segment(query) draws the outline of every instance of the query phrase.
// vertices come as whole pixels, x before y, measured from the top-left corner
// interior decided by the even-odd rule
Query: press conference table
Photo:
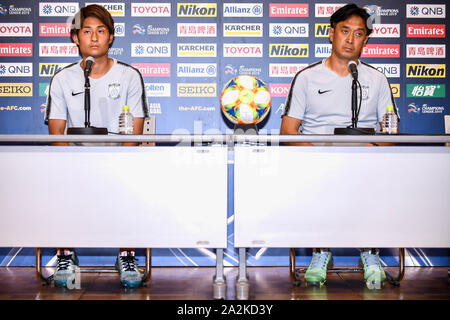
[[[234,244],[239,250],[239,274],[236,284],[236,298],[247,299],[249,295],[249,283],[246,271],[245,248],[407,248],[411,247],[428,248],[450,248],[450,148],[443,146],[388,146],[384,147],[354,146],[319,146],[305,147],[255,146],[251,147],[237,146],[235,150],[234,175],[235,233]],[[291,250],[291,272],[295,272],[295,251]],[[402,279],[404,265],[401,265],[398,281]],[[423,142],[430,141],[424,136]]]
[[[92,136],[0,135],[0,143],[14,143],[62,141],[113,142],[173,142],[175,146],[140,147],[96,146],[71,147],[0,145],[0,220],[0,247],[65,247],[210,248],[217,248],[216,273],[214,281],[214,298],[225,298],[226,284],[223,274],[223,250],[227,245],[227,167],[230,152],[234,156],[234,246],[239,249],[239,274],[236,286],[238,299],[248,299],[249,288],[245,260],[245,248],[364,247],[392,248],[417,247],[450,247],[450,197],[450,148],[443,146],[401,146],[379,147],[355,146],[325,146],[303,147],[280,146],[281,141],[346,142],[450,143],[450,136],[307,136],[182,135]]]

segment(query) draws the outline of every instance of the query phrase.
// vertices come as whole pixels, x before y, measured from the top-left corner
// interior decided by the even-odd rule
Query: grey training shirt
[[[148,117],[147,98],[142,77],[138,70],[126,64],[113,59],[114,63],[110,70],[99,79],[90,78],[90,97],[91,103],[90,120],[91,126],[98,127],[106,127],[110,133],[118,133],[118,119],[124,105],[129,105],[130,111],[134,117]],[[84,72],[80,65],[81,61],[70,65],[62,69],[54,75],[50,84],[47,100],[46,123],[51,119],[61,119],[67,121],[67,127],[84,127],[85,116],[84,109]]]
[[[325,59],[307,67],[296,74],[292,82],[283,114],[303,121],[299,131],[304,134],[334,134],[334,128],[351,126],[352,113],[351,108],[351,92],[352,78],[350,74],[346,76],[340,76],[325,66]],[[362,101],[359,116],[358,127],[379,129],[378,125],[385,113],[387,105],[393,105],[396,111],[395,102],[387,79],[384,74],[359,60],[358,67],[358,79],[361,85],[362,93]],[[360,97],[358,88],[358,106]]]

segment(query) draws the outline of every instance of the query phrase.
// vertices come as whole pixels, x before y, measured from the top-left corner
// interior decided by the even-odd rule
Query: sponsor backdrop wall
[[[260,133],[278,133],[285,99],[293,76],[304,67],[329,55],[331,48],[328,40],[329,16],[345,3],[328,1],[262,1],[216,1],[153,1],[101,1],[115,19],[116,38],[109,53],[112,57],[130,64],[139,69],[144,78],[151,115],[156,116],[156,133],[232,133],[232,125],[221,115],[219,101],[222,88],[234,75],[245,74],[257,76],[269,85],[272,96],[272,112],[260,127]],[[367,9],[374,24],[373,34],[362,54],[362,59],[384,73],[389,79],[401,116],[400,129],[402,133],[421,134],[444,134],[444,115],[449,113],[446,72],[447,17],[445,1],[412,0],[408,1],[353,1]],[[43,134],[48,132],[44,122],[46,96],[52,75],[67,64],[79,59],[78,49],[69,39],[69,22],[79,8],[93,2],[0,0],[0,134]],[[203,250],[153,249],[153,265],[214,265],[214,250]],[[407,265],[449,265],[448,250],[409,248],[407,259]],[[288,249],[255,249],[249,251],[249,265],[288,265]],[[0,266],[13,265],[30,265],[34,263],[34,248],[1,248],[0,253]],[[79,251],[82,264],[108,265],[114,263],[116,250],[84,249]],[[237,265],[237,252],[232,246],[233,234],[233,199],[229,198],[229,247],[225,253],[226,265]],[[355,265],[358,259],[358,249],[340,249],[335,251],[337,265]],[[396,250],[382,249],[383,264],[396,265]],[[299,264],[309,264],[310,249],[298,249]],[[54,249],[45,249],[44,262],[50,265],[55,264]],[[424,190],[411,190],[411,196],[423,196],[432,191],[432,186],[424,186]]]

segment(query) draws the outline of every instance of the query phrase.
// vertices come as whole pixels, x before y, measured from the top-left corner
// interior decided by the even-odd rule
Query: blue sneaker
[[[135,257],[135,251],[123,251],[119,253],[119,254],[116,260],[115,267],[119,271],[122,285],[127,288],[136,288],[141,285],[142,277],[141,273],[138,268]]]
[[[364,277],[366,284],[367,288],[371,290],[376,289],[380,289],[383,287],[385,279],[386,279],[386,275],[380,263],[379,255],[378,250],[373,250],[375,251],[364,249],[361,253],[360,257],[361,261],[364,271]]]
[[[56,286],[61,287],[68,287],[68,281],[69,283],[69,287],[74,284],[75,278],[75,272],[78,267],[79,262],[75,252],[67,249],[59,250],[58,248],[57,253],[57,261],[56,270],[53,276],[53,279]]]
[[[307,286],[323,286],[326,281],[327,272],[328,266],[331,260],[331,266],[332,264],[332,255],[330,250],[314,250],[312,258],[310,265],[307,270],[305,274],[305,280]]]

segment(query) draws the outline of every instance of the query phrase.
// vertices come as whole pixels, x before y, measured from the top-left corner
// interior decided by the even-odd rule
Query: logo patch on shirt
[[[331,91],[333,90],[323,90],[323,91],[319,89],[318,92],[319,94],[323,94]]]
[[[364,100],[364,101],[369,99],[369,86],[362,85],[361,87],[362,91],[362,100]]]
[[[108,85],[108,94],[110,98],[114,99],[118,99],[120,96],[120,84],[118,83],[113,83]]]

